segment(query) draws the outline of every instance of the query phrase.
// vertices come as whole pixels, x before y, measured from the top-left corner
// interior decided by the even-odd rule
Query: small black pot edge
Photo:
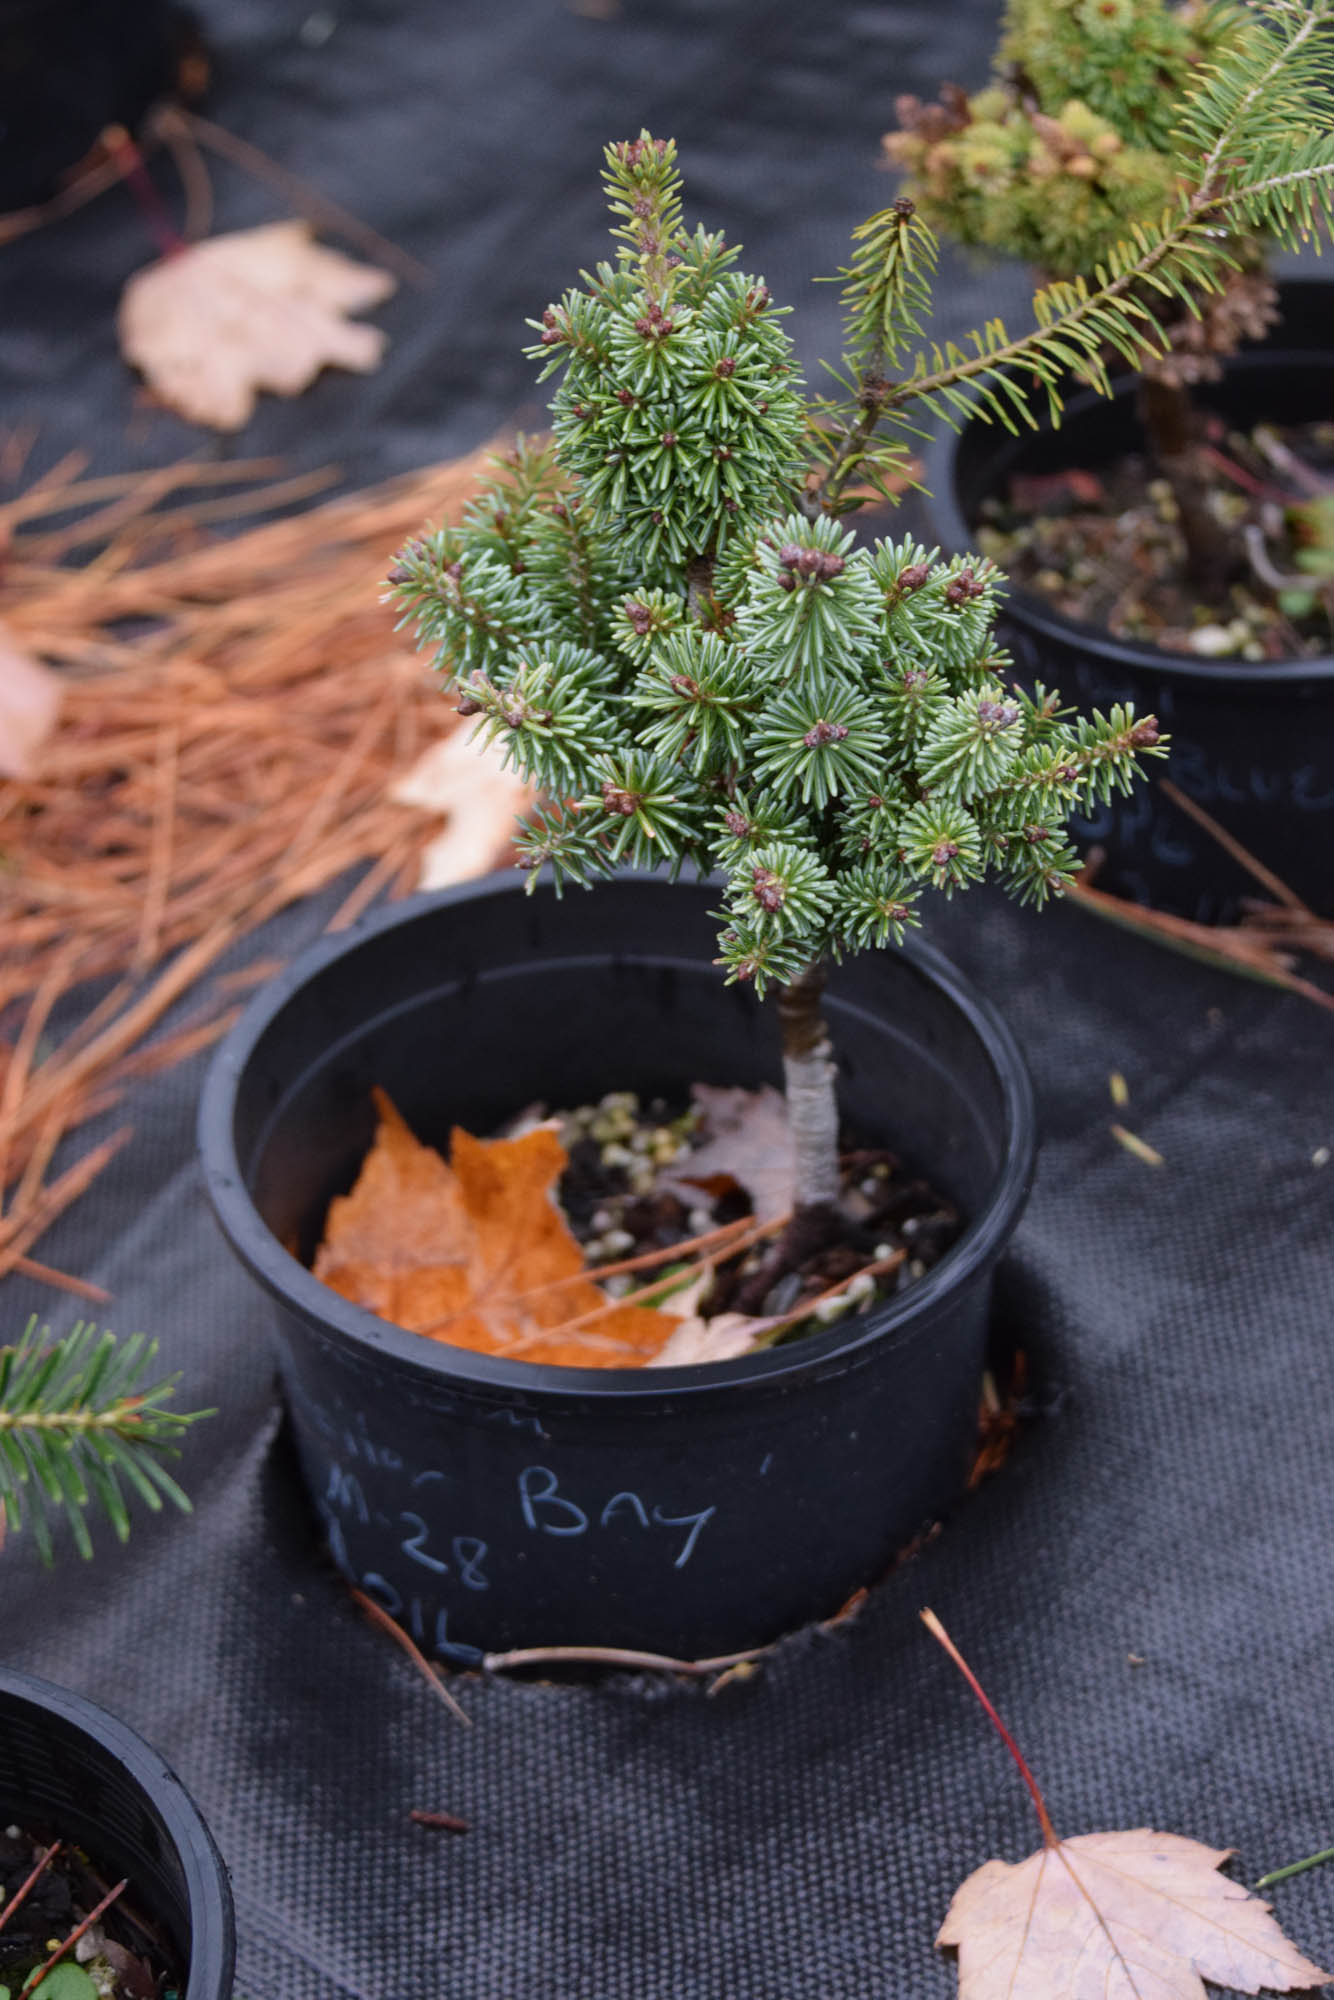
[[[95,1859],[130,1878],[131,1888],[168,1932],[188,1972],[182,2000],[231,2000],[235,1949],[234,1913],[227,1871],[210,1832],[184,1786],[159,1753],[113,1714],[68,1689],[0,1665],[0,1812],[22,1823],[26,1813],[89,1848]]]

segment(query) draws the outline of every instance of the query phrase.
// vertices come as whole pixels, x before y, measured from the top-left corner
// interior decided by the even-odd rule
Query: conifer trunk
[[[795,1209],[830,1209],[839,1195],[838,1122],[832,1049],[821,1008],[826,981],[825,968],[812,963],[795,979],[778,991],[777,1006],[781,1029],[787,1105],[795,1152]]]
[[[837,1202],[840,1189],[836,1076],[831,1044],[821,1008],[827,973],[821,964],[811,963],[791,982],[778,988],[777,1009],[780,1021],[787,1107],[795,1154],[794,1198],[792,1216],[772,1252],[740,1287],[733,1306],[742,1313],[759,1314],[772,1287],[790,1271],[800,1269],[808,1257],[827,1246],[838,1234]]]
[[[1158,469],[1171,488],[1186,549],[1186,570],[1189,583],[1207,599],[1218,601],[1225,593],[1235,557],[1226,532],[1209,508],[1196,452],[1192,401],[1186,386],[1162,381],[1149,374],[1142,381],[1140,391],[1141,416]]]

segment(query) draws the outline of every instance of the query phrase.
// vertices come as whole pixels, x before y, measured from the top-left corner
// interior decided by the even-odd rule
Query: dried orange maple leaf
[[[1036,1807],[1045,1844],[1020,1865],[990,1859],[966,1879],[952,1901],[935,1943],[958,1952],[959,2000],[1207,2000],[1204,1980],[1247,1994],[1301,1990],[1325,1985],[1331,1978],[1288,1942],[1263,1900],[1216,1872],[1231,1854],[1183,1837],[1143,1829],[1058,1838],[1036,1780],[988,1697],[935,1614],[927,1609],[922,1620],[961,1671],[1012,1755]]]
[[[332,1201],[313,1273],[342,1296],[405,1328],[457,1346],[554,1365],[621,1367],[642,1365],[670,1336],[677,1321],[652,1309],[626,1305],[605,1312],[606,1296],[585,1272],[584,1256],[552,1197],[568,1157],[554,1132],[542,1126],[513,1139],[482,1141],[455,1127],[449,1161],[417,1139],[387,1097],[376,1091],[379,1129],[352,1191]],[[566,1322],[596,1311],[595,1325],[561,1331]]]
[[[158,399],[189,421],[225,431],[239,430],[251,417],[259,389],[293,397],[307,387],[326,364],[369,373],[380,364],[386,338],[379,329],[350,321],[345,315],[377,305],[396,288],[390,274],[317,244],[307,223],[293,220],[213,237],[161,259],[129,278],[118,308],[118,330],[123,357],[142,372]]]

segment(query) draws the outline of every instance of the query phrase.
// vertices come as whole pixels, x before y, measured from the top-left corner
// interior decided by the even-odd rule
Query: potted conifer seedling
[[[1112,335],[1107,352],[1112,372],[1033,433],[1004,437],[976,422],[938,440],[927,464],[937,530],[947,548],[981,541],[1012,576],[1006,633],[1023,671],[1098,702],[1130,698],[1153,709],[1173,733],[1170,777],[1308,901],[1328,903],[1326,860],[1334,808],[1334,285],[1308,276],[1274,282],[1266,258],[1328,226],[1334,200],[1334,16],[1326,0],[1171,7],[1162,0],[1009,0],[991,84],[973,97],[950,85],[933,106],[906,97],[885,149],[908,170],[907,188],[933,226],[965,243],[1022,257],[1053,281],[1050,299],[1112,273],[1152,322],[1152,340],[1130,351]],[[1235,861],[1156,786],[1108,805],[1078,829],[1108,851],[1103,885],[1207,921],[1228,915],[1252,885]],[[1162,285],[1161,248],[1175,236],[1192,242],[1180,281]]]
[[[804,398],[780,309],[719,236],[684,226],[673,145],[644,135],[606,153],[618,253],[535,321],[534,354],[555,377],[552,448],[521,443],[456,527],[429,531],[398,554],[390,583],[461,708],[540,789],[514,875],[417,901],[314,948],[259,996],[214,1061],[200,1116],[210,1194],[233,1245],[278,1302],[282,1372],[302,1460],[341,1568],[430,1648],[449,1655],[561,1640],[710,1655],[832,1611],[958,1490],[974,1442],[991,1273],[1024,1201],[1033,1150],[1031,1097],[1017,1048],[993,1010],[936,954],[905,936],[927,891],[954,894],[990,875],[1034,905],[1060,890],[1074,864],[1066,816],[1129,786],[1158,729],[1127,706],[1076,718],[1046,691],[1018,692],[991,635],[1000,578],[990,563],[887,540],[859,547],[840,517],[903,470],[908,415],[962,402],[972,382],[997,410],[1022,397],[995,328],[967,355],[925,342],[933,244],[907,201],[862,229],[846,280],[848,389],[840,401]],[[560,1225],[548,1193],[566,1153],[550,1129],[479,1145],[536,1099],[575,1141],[557,1190],[571,1220],[611,1195],[614,1170],[658,1228],[651,1160],[665,1150],[677,1184],[724,1192],[790,1148],[778,1213],[686,1210],[691,1298],[709,1282],[692,1367],[675,1344],[644,1368],[677,1238],[600,1236],[607,1295],[580,1269],[535,1263]],[[789,1117],[739,1164],[724,1132],[691,1151],[688,1105],[783,1076]],[[1091,354],[1116,303],[1077,300],[1019,346],[1051,381],[1073,342]],[[917,1243],[956,1208],[963,1230],[934,1265],[891,1234],[916,1199]],[[516,1181],[538,1194],[521,1216],[503,1203]],[[386,1215],[402,1223],[387,1252],[375,1248]]]
[[[231,2000],[235,1926],[226,1871],[206,1826],[178,1779],[157,1753],[115,1717],[64,1688],[0,1666],[0,1997],[12,2000]],[[156,1347],[137,1335],[123,1342],[82,1324],[53,1342],[31,1325],[15,1345],[0,1347],[0,1523],[12,1543],[28,1528],[45,1563],[53,1557],[52,1522],[64,1522],[83,1556],[93,1553],[86,1514],[102,1511],[121,1540],[130,1532],[126,1488],[158,1510],[164,1498],[189,1506],[162,1463],[198,1414],[168,1408],[174,1382],[149,1377]],[[5,1638],[22,1637],[22,1617],[8,1601]],[[13,1559],[9,1544],[0,1553],[0,1566]]]

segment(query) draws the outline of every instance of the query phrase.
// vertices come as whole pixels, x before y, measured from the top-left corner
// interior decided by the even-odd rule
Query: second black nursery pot
[[[155,1926],[187,1973],[179,2000],[231,2000],[235,1936],[230,1887],[224,1865],[201,1816],[178,1779],[157,1752],[118,1719],[75,1693],[0,1666],[0,1825],[16,1823],[35,1838],[58,1838],[83,1850],[108,1883],[127,1877],[126,1904]]]
[[[941,956],[921,945],[859,957],[832,977],[828,1003],[845,1115],[862,1135],[884,1141],[958,1203],[969,1223],[961,1239],[919,1283],[873,1312],[764,1353],[696,1368],[603,1371],[548,1368],[452,1348],[393,1327],[324,1288],[307,1269],[331,1197],[351,1185],[373,1134],[372,1087],[385,1088],[421,1138],[445,1147],[453,1123],[484,1135],[536,1100],[570,1108],[618,1088],[686,1102],[692,1081],[747,1085],[781,1081],[775,1014],[715,969],[718,887],[631,876],[557,900],[509,875],[395,906],[312,948],[255,1000],[213,1060],[200,1114],[208,1191],[234,1248],[273,1300],[281,1371],[304,1473],[340,1567],[431,1650],[462,1659],[526,1644],[619,1645],[699,1658],[759,1643],[836,1609],[960,1491],[974,1443],[992,1275],[1026,1199],[1036,1151],[1031,1090],[1019,1051],[999,1016]]]
[[[1065,618],[1041,597],[1015,588],[1005,600],[1000,631],[1024,682],[1042,681],[1085,708],[1131,700],[1139,714],[1155,713],[1172,740],[1165,774],[1301,897],[1323,913],[1334,913],[1334,655],[1266,664],[1182,655],[1116,638],[1105,630]],[[1004,493],[1015,474],[1040,475],[1075,466],[1095,468],[1143,443],[1135,410],[1135,383],[1128,380],[1108,399],[1089,391],[1072,397],[1060,426],[1014,436],[999,426],[970,421],[959,435],[945,430],[926,455],[933,535],[949,553],[968,549],[984,501]],[[1201,922],[1232,921],[1244,897],[1264,894],[1251,876],[1157,785],[1164,767],[1150,763],[1146,782],[1075,825],[1082,846],[1099,845],[1106,855],[1097,886]],[[1244,349],[1227,363],[1223,380],[1195,391],[1200,404],[1238,426],[1334,419],[1334,281],[1303,278],[1280,285],[1281,321],[1267,341]]]
[[[134,128],[153,102],[169,90],[182,28],[170,0],[0,0],[0,213],[47,199],[110,124]]]

